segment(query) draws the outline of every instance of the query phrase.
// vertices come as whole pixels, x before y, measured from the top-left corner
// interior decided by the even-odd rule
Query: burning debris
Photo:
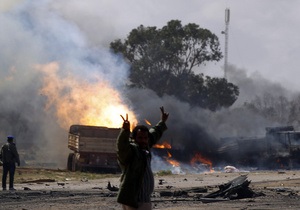
[[[160,144],[156,144],[153,148],[153,153],[160,162],[156,164],[160,166],[164,165],[164,170],[169,169],[174,174],[184,174],[187,172],[185,171],[197,173],[206,172],[213,172],[212,165],[213,167],[212,161],[211,161],[207,158],[206,158],[199,152],[195,152],[193,156],[191,156],[190,155],[194,153],[184,154],[183,155],[184,150],[175,149],[167,142],[163,142]],[[188,156],[190,156],[190,157],[189,161],[186,160]],[[185,161],[179,161],[183,159],[183,156]],[[162,161],[165,164],[161,164]],[[158,161],[153,161],[156,162]]]
[[[198,162],[199,163],[203,166],[203,165],[208,166],[209,166],[209,171],[211,172],[215,171],[212,168],[212,163],[209,159],[204,157],[199,153],[197,152],[193,157],[190,162],[193,167],[195,168]]]
[[[300,163],[299,161],[300,149],[300,131],[295,131],[294,126],[281,126],[279,127],[267,127],[265,136],[261,137],[234,137],[221,139],[223,142],[218,151],[223,157],[225,161],[230,162],[236,165],[250,167],[255,167],[265,169],[276,169],[280,168],[289,169],[299,167]],[[225,171],[232,172],[237,170],[231,166],[227,166],[227,169],[225,166]]]
[[[176,123],[172,122],[172,132],[169,137],[174,143],[184,145],[181,152],[170,148],[169,155],[166,156],[166,160],[175,173],[182,173],[183,163],[188,164],[189,170],[199,172],[212,170],[212,163],[216,166],[217,161],[224,160],[225,156],[219,155],[215,150],[220,145],[213,133],[231,133],[239,126],[240,130],[246,130],[259,120],[263,123],[260,115],[247,117],[248,112],[239,114],[244,117],[238,117],[229,110],[212,113],[197,107],[192,107],[171,96],[164,95],[160,97],[149,89],[127,89],[124,81],[128,81],[129,67],[126,61],[122,61],[119,56],[113,56],[107,48],[91,48],[85,33],[81,32],[76,25],[66,19],[56,11],[48,8],[48,2],[32,1],[28,1],[9,15],[4,15],[3,21],[8,21],[4,30],[9,35],[2,38],[1,44],[11,50],[5,51],[2,57],[1,82],[0,95],[2,99],[1,107],[1,128],[0,133],[3,137],[6,132],[14,133],[18,138],[18,148],[27,151],[31,148],[38,148],[30,160],[47,163],[46,167],[65,167],[65,160],[68,155],[68,149],[63,147],[65,134],[71,124],[83,124],[113,127],[119,127],[122,122],[118,115],[128,113],[131,122],[137,123],[137,116],[144,120],[150,126],[153,119],[151,111],[154,103],[169,105]],[[202,160],[190,163],[192,155],[201,154]],[[237,79],[236,75],[245,75],[235,71],[233,79],[243,81],[248,78],[241,78]],[[14,37],[16,42],[9,42],[10,37]],[[9,47],[8,43],[18,43]],[[37,3],[39,10],[35,10]],[[25,36],[27,39],[18,39]],[[242,83],[238,86],[243,89]],[[64,36],[60,34],[67,34],[70,36]],[[246,116],[248,120],[242,120]],[[26,162],[27,166],[32,162]],[[274,87],[269,85],[270,90]],[[50,24],[42,24],[46,22]]]
[[[221,167],[220,164],[233,164],[240,168],[265,169],[285,169],[300,168],[300,163],[299,159],[300,153],[300,131],[296,131],[293,126],[282,126],[278,127],[267,127],[265,136],[259,137],[237,137],[221,138],[219,147],[211,149],[211,154],[207,156],[198,151],[196,147],[194,149],[187,152],[187,148],[175,149],[168,143],[164,142],[154,148],[154,154],[162,158],[171,168],[172,173],[177,174],[186,172],[191,173],[214,172],[213,165],[217,168]],[[222,169],[228,173],[239,172],[239,169],[231,165],[227,165]]]

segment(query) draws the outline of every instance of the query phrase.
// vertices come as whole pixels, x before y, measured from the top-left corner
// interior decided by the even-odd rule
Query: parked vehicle
[[[284,168],[288,169],[293,168],[300,168],[300,131],[295,131],[294,126],[282,126],[278,127],[266,127],[266,135],[261,137],[233,137],[225,138],[221,139],[222,145],[218,150],[226,162],[240,166],[247,166],[265,168],[269,169],[280,168]]]
[[[106,172],[115,173],[121,170],[120,169],[117,161],[116,148],[116,143],[117,137],[120,131],[120,128],[111,128],[98,126],[80,125],[72,125],[69,130],[68,139],[68,148],[73,151],[68,157],[67,168],[71,171],[89,171]]]

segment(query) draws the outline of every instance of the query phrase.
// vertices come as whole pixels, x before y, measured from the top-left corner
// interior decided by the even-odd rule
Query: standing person
[[[152,209],[150,197],[154,189],[154,178],[151,167],[151,157],[150,148],[159,141],[163,133],[167,128],[166,124],[169,114],[164,112],[164,107],[160,107],[161,113],[161,119],[156,126],[149,129],[143,125],[138,125],[133,129],[131,139],[130,141],[130,123],[128,120],[128,116],[126,113],[126,119],[121,115],[122,119],[124,120],[123,125],[117,140],[117,153],[119,164],[122,170],[120,188],[118,194],[117,201],[122,204],[123,210],[150,210]]]
[[[2,146],[1,150],[0,155],[3,165],[2,185],[3,190],[6,190],[6,185],[7,175],[9,172],[9,190],[15,190],[14,187],[14,177],[16,166],[16,162],[20,167],[20,161],[16,146],[14,142],[13,143],[14,137],[12,136],[8,136],[7,139],[7,143]]]

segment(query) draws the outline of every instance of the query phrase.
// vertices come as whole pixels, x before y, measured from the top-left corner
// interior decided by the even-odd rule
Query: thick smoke
[[[170,114],[168,122],[168,129],[164,136],[162,141],[166,141],[172,144],[172,151],[175,152],[174,157],[175,159],[184,163],[188,163],[196,153],[200,153],[211,160],[215,166],[223,164],[229,164],[222,161],[224,159],[218,151],[219,147],[225,143],[222,139],[228,137],[255,137],[260,138],[265,136],[265,128],[269,126],[279,126],[278,122],[273,122],[236,104],[228,109],[222,109],[216,112],[212,112],[201,108],[193,107],[186,103],[182,102],[171,96],[164,96],[160,99],[153,91],[147,90],[134,90],[128,95],[135,107],[140,119],[147,119],[154,125],[159,119],[159,106],[164,105]],[[238,72],[241,76],[234,82],[244,81],[249,81],[246,87],[240,82],[241,98],[244,97],[245,101],[250,100],[257,95],[263,94],[264,90],[255,88],[263,85],[268,86],[272,89],[272,84],[265,79],[257,80],[248,76],[240,70],[232,67],[232,72],[236,75]],[[278,84],[273,84],[273,86],[282,92],[286,91],[282,88],[280,88]],[[257,142],[253,142],[253,145],[249,145],[249,151],[254,147],[258,147]],[[246,98],[245,94],[246,88],[250,88],[252,90]],[[244,104],[241,100],[236,103]],[[229,75],[232,77],[235,75]]]
[[[3,11],[0,15],[0,25],[2,32],[0,38],[0,44],[2,49],[0,58],[1,62],[0,105],[1,112],[0,125],[0,134],[1,142],[5,143],[7,135],[11,134],[16,137],[16,142],[23,159],[44,161],[48,164],[55,164],[65,167],[68,152],[67,143],[67,129],[59,127],[58,120],[55,115],[55,110],[51,109],[45,109],[47,97],[39,93],[42,86],[43,75],[38,69],[37,65],[44,65],[53,62],[58,62],[60,66],[59,77],[63,78],[70,74],[91,82],[100,77],[104,80],[112,81],[111,86],[115,88],[121,88],[127,77],[127,65],[117,57],[113,57],[106,49],[87,47],[87,41],[75,24],[68,22],[48,7],[48,1],[29,1],[8,10]]]
[[[241,94],[237,102],[229,109],[223,109],[216,112],[212,112],[195,107],[180,101],[171,96],[158,97],[152,90],[125,90],[124,86],[128,75],[128,67],[121,58],[111,55],[107,48],[100,47],[103,42],[107,43],[114,40],[101,40],[101,34],[97,29],[98,38],[93,35],[87,35],[73,22],[65,20],[63,15],[55,12],[54,8],[59,10],[59,6],[50,1],[40,0],[42,1],[26,1],[9,10],[2,11],[0,15],[0,26],[2,30],[0,41],[1,48],[0,95],[1,99],[0,104],[0,140],[5,143],[5,136],[9,134],[15,135],[18,147],[25,152],[26,160],[39,160],[43,163],[52,164],[56,166],[65,167],[68,153],[67,142],[67,130],[59,125],[53,109],[45,110],[46,96],[40,94],[43,75],[35,66],[56,62],[60,65],[60,77],[63,78],[70,73],[90,82],[95,82],[94,77],[101,77],[105,80],[110,82],[112,87],[124,94],[124,99],[133,110],[141,124],[146,119],[154,125],[160,118],[160,112],[159,107],[163,105],[170,116],[168,123],[168,130],[161,141],[169,141],[175,149],[179,151],[177,157],[180,161],[187,162],[197,152],[211,159],[216,163],[222,159],[216,152],[221,143],[220,138],[234,136],[264,135],[266,126],[278,125],[278,122],[272,122],[241,107],[244,102],[252,100],[256,96],[268,91],[275,91],[279,94],[285,94],[289,93],[279,85],[270,82],[266,79],[256,75],[248,76],[245,71],[232,66],[228,72],[229,81],[239,86]],[[87,23],[85,27],[90,27],[88,31],[93,32],[92,27],[97,27],[97,23]],[[103,31],[105,38],[110,31]]]

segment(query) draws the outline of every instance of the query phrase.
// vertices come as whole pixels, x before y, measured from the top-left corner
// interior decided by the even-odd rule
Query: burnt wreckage
[[[300,131],[295,131],[294,126],[282,126],[280,127],[266,127],[266,135],[263,137],[235,137],[225,138],[221,139],[222,144],[220,148],[219,146],[218,152],[223,158],[225,162],[238,166],[251,167],[255,167],[261,169],[276,169],[281,168],[283,169],[300,168]]]

